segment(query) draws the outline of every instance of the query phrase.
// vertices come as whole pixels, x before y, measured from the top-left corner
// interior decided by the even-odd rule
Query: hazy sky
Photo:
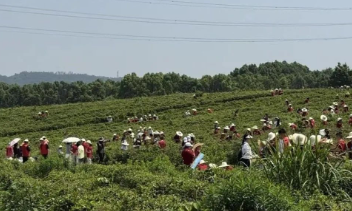
[[[312,69],[321,69],[334,66],[339,62],[346,62],[352,66],[351,48],[352,39],[328,41],[302,42],[254,43],[221,43],[163,42],[74,37],[17,33],[12,30],[0,27],[0,75],[10,75],[24,71],[67,71],[114,77],[119,70],[121,76],[133,72],[142,75],[148,72],[175,72],[195,77],[200,77],[206,74],[228,73],[235,68],[247,63],[262,63],[275,60],[292,62],[296,61],[306,65]],[[30,14],[15,13],[0,11],[0,26],[5,26],[50,29],[66,31],[78,31],[111,34],[121,34],[176,37],[188,37],[230,39],[275,39],[308,38],[352,37],[352,25],[342,26],[316,27],[242,27],[234,26],[228,27],[210,26],[170,25],[112,21],[61,17],[53,17]],[[80,12],[139,17],[208,21],[235,22],[305,23],[341,23],[352,22],[352,10],[344,11],[316,11],[246,10],[200,7],[183,7],[164,5],[133,3],[116,0],[0,0],[1,4]],[[304,7],[327,7],[352,8],[352,0],[333,1],[329,0],[298,0],[294,1],[272,0],[186,0],[184,1],[235,4]],[[0,10],[33,11],[0,6]]]

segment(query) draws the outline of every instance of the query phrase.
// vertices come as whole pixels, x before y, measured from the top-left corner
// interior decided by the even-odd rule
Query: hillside
[[[122,79],[118,78],[112,78],[100,76],[96,76],[84,74],[64,73],[41,72],[20,72],[22,73],[11,75],[13,76],[4,76],[0,75],[0,82],[3,82],[9,84],[17,84],[21,86],[29,84],[38,84],[44,82],[54,83],[56,81],[61,81],[65,82],[70,83],[78,81],[81,81],[85,83],[90,83],[99,79],[104,81],[109,79],[111,80],[118,81]]]
[[[259,162],[248,171],[243,171],[242,167],[237,166],[237,155],[241,142],[241,138],[230,141],[220,141],[219,136],[213,136],[213,121],[219,121],[221,128],[234,122],[242,135],[248,127],[263,124],[259,121],[267,112],[271,118],[279,116],[283,122],[282,127],[289,131],[288,123],[293,122],[298,124],[301,118],[295,113],[286,113],[285,99],[289,99],[295,109],[306,106],[309,110],[309,114],[316,119],[317,125],[315,130],[306,129],[301,131],[309,137],[323,127],[319,119],[322,109],[337,101],[336,93],[343,99],[345,91],[334,89],[306,89],[302,90],[285,90],[284,95],[272,97],[267,91],[240,91],[206,94],[194,100],[193,94],[176,94],[165,96],[133,98],[129,99],[70,104],[0,109],[0,148],[4,151],[8,142],[17,137],[28,138],[32,147],[32,156],[38,156],[39,161],[20,165],[15,161],[11,162],[1,158],[0,187],[0,210],[141,210],[310,210],[351,210],[351,199],[339,191],[346,191],[351,197],[352,177],[346,173],[352,170],[351,162],[338,163],[345,172],[335,179],[327,170],[321,171],[319,166],[315,166],[314,178],[307,176],[309,185],[298,187],[294,185],[307,184],[303,180],[290,185],[267,174],[263,167],[264,163]],[[100,136],[111,140],[113,133],[121,133],[131,127],[135,133],[141,127],[151,127],[155,130],[164,131],[168,148],[161,150],[154,146],[133,149],[131,139],[128,151],[122,151],[120,142],[111,142],[107,144],[105,165],[98,164],[75,166],[57,156],[56,150],[66,136],[75,136],[92,140],[95,158],[96,143]],[[198,142],[204,143],[202,150],[207,162],[219,165],[224,161],[235,165],[232,171],[217,169],[204,172],[194,171],[184,166],[180,154],[180,144],[173,143],[172,139],[176,131],[181,131],[185,134],[194,133]],[[347,124],[349,113],[342,113],[328,119],[334,141],[336,132],[335,123],[337,118],[342,117],[344,121],[343,135],[347,136],[351,129]],[[45,135],[50,141],[51,156],[46,160],[39,156],[39,138]],[[149,114],[159,114],[159,120],[145,123],[126,123],[127,117]],[[253,151],[257,152],[257,139],[266,140],[268,133],[256,137],[251,144]],[[184,111],[196,108],[199,112],[197,116],[183,117]],[[42,119],[35,118],[38,112],[49,110],[49,117]],[[105,118],[110,115],[115,119],[112,123],[106,123]],[[292,177],[299,174],[304,179],[305,171],[292,173]],[[345,98],[347,105],[352,105],[352,98]],[[303,102],[308,96],[311,100],[307,106]],[[324,187],[328,185],[333,194],[329,194]],[[234,119],[233,112],[238,109],[238,116]],[[208,108],[214,109],[214,113],[207,113]],[[321,164],[328,170],[327,164]],[[320,182],[314,182],[317,176]],[[312,156],[307,152],[306,157]]]

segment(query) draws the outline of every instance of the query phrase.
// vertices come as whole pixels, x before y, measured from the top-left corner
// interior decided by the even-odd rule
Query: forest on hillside
[[[78,81],[70,83],[61,81],[56,81],[52,83],[46,82],[21,86],[14,84],[0,83],[0,107],[6,107],[40,105],[59,104],[82,102],[88,102],[112,98],[127,98],[147,96],[166,95],[175,93],[214,92],[222,92],[240,90],[266,90],[278,88],[287,89],[316,88],[336,87],[352,84],[352,71],[348,65],[339,63],[336,67],[326,69],[319,71],[312,71],[306,66],[295,62],[291,63],[274,61],[258,65],[253,64],[240,67],[227,74],[205,75],[199,79],[175,73],[147,73],[142,78],[133,73],[124,76],[121,81],[107,80],[106,81],[99,79],[89,83],[82,81]]]
[[[0,75],[0,82],[3,82],[9,84],[17,84],[21,86],[29,84],[35,84],[43,82],[48,82],[52,83],[56,81],[62,81],[70,83],[78,81],[81,81],[85,83],[89,83],[99,79],[104,81],[110,79],[118,81],[121,78],[113,78],[98,76],[83,74],[78,74],[70,72],[69,73],[61,72],[55,72],[57,73],[49,72],[25,72],[27,71],[9,76],[4,76]]]

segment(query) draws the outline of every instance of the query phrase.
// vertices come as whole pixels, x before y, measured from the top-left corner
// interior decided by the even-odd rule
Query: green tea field
[[[280,117],[282,124],[280,128],[284,128],[292,135],[288,123],[300,124],[301,117],[296,113],[296,109],[306,107],[309,111],[309,116],[315,119],[317,126],[313,129],[298,129],[307,136],[316,135],[323,126],[320,119],[323,109],[343,99],[352,109],[352,97],[345,97],[346,90],[330,89],[304,89],[300,90],[285,90],[283,95],[273,96],[267,91],[241,91],[222,93],[206,93],[194,99],[193,94],[177,94],[162,96],[59,105],[0,109],[0,147],[3,153],[0,160],[0,210],[26,211],[67,210],[86,211],[90,210],[105,211],[120,211],[138,210],[153,211],[178,210],[182,211],[211,210],[221,211],[246,210],[352,210],[352,162],[345,156],[329,157],[330,147],[313,151],[310,147],[280,156],[276,155],[255,161],[249,170],[238,165],[237,155],[246,129],[256,125],[261,129],[263,115],[268,114],[270,118]],[[131,138],[128,138],[129,146],[127,151],[121,150],[121,142],[108,142],[106,146],[106,157],[104,163],[97,164],[96,145],[99,138],[112,139],[114,133],[122,135],[123,131],[131,128],[136,135],[139,127],[151,127],[155,130],[164,132],[167,146],[164,150],[152,145],[134,149]],[[180,144],[172,141],[176,131],[180,131],[184,134],[194,133],[197,143],[203,143],[204,161],[218,165],[225,161],[234,167],[232,171],[216,168],[205,171],[194,170],[183,164]],[[94,152],[93,164],[73,165],[70,161],[58,156],[57,150],[63,139],[70,136],[88,139],[93,142]],[[22,139],[20,143],[27,138],[32,149],[31,156],[38,157],[38,161],[23,163],[6,160],[5,155],[6,147],[10,141],[17,137]],[[328,125],[334,142],[333,146],[337,146],[336,131],[336,118],[343,118],[343,137],[347,137],[352,130],[348,123],[350,111],[328,116]],[[220,135],[213,135],[214,121],[218,121],[221,128],[234,122],[241,137],[229,141],[220,139]],[[160,118],[156,121],[137,123],[127,123],[127,117],[155,114]],[[50,151],[49,158],[45,160],[40,155],[39,146],[42,135],[49,139]],[[250,142],[253,152],[258,153],[257,139],[266,140],[268,136],[268,132],[256,137]],[[284,99],[288,99],[294,108],[294,112],[288,114]],[[46,118],[37,118],[38,112],[48,110],[50,115]],[[198,114],[185,117],[184,112],[197,108]],[[110,114],[114,121],[109,123],[105,120]],[[308,96],[311,100],[307,105],[303,102]],[[208,113],[209,108],[215,112]],[[237,117],[233,115],[238,110]],[[278,132],[277,128],[271,132]]]

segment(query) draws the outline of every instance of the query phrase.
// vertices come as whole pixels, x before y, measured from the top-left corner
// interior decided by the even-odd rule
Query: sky
[[[352,39],[290,42],[181,42],[172,40],[166,41],[134,40],[98,38],[91,38],[76,36],[59,36],[60,32],[51,32],[51,35],[23,33],[23,30],[16,30],[2,27],[16,27],[35,28],[64,31],[73,31],[108,34],[124,34],[141,36],[178,37],[220,39],[291,39],[352,37],[352,25],[319,27],[250,27],[228,26],[203,26],[172,24],[157,24],[64,17],[60,16],[46,16],[34,14],[9,12],[1,10],[30,11],[35,10],[5,7],[1,5],[9,5],[78,12],[135,17],[181,20],[222,22],[299,23],[346,23],[352,20],[352,9],[344,11],[324,10],[317,11],[295,10],[258,10],[250,9],[242,10],[230,8],[176,6],[159,4],[147,4],[117,0],[26,0],[0,0],[0,69],[0,74],[9,76],[23,71],[71,72],[102,76],[115,77],[119,70],[119,77],[134,72],[141,76],[148,72],[174,72],[199,78],[204,75],[227,74],[245,64],[257,64],[275,61],[298,62],[308,66],[312,71],[336,66],[338,62],[345,63],[352,65],[351,51]],[[352,0],[333,1],[329,0],[297,0],[293,1],[271,0],[185,0],[183,1],[264,6],[344,8],[352,8]],[[137,0],[149,2],[157,0]],[[51,13],[43,11],[38,11],[42,13]]]

